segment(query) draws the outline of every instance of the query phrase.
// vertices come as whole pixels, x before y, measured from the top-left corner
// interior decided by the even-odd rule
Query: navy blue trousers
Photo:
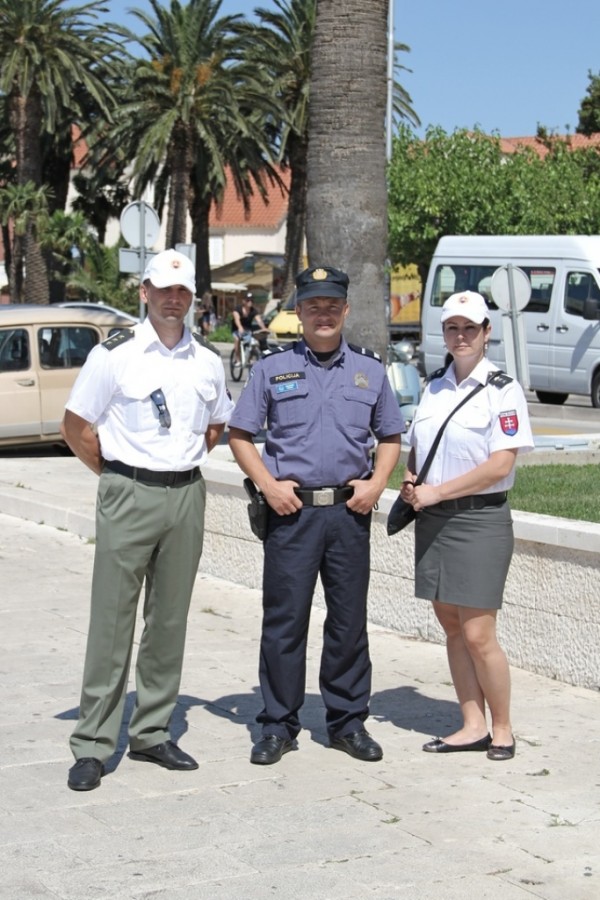
[[[301,729],[299,714],[305,695],[307,639],[313,593],[320,574],[327,610],[323,633],[323,643],[320,670],[320,690],[326,709],[326,720],[329,733],[341,736],[360,729],[367,717],[371,688],[371,671],[366,620],[370,562],[370,516],[357,515],[341,503],[327,508],[304,507],[292,516],[279,516],[271,510],[265,549],[263,584],[263,620],[259,672],[264,708],[256,720],[263,724],[263,735],[274,734],[284,738],[294,738]]]

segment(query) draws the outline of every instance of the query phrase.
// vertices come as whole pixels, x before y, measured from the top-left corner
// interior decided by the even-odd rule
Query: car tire
[[[568,397],[568,393],[557,393],[542,391],[535,391],[536,395],[540,403],[555,405],[561,405],[565,403]]]
[[[600,370],[597,370],[594,375],[592,381],[591,398],[593,408],[600,408]]]

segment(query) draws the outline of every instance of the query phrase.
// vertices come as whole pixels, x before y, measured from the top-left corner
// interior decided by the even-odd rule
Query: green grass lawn
[[[575,464],[549,464],[547,465],[522,465],[517,468],[515,484],[509,495],[511,509],[600,523],[600,465],[592,464],[579,465]],[[398,466],[394,472],[387,487],[398,491],[404,470],[404,466]]]

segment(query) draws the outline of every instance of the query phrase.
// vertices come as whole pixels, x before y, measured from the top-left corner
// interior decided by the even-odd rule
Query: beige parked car
[[[0,446],[62,441],[59,430],[67,397],[80,369],[92,347],[123,328],[131,327],[131,321],[111,312],[99,312],[76,308],[11,304],[0,307]]]

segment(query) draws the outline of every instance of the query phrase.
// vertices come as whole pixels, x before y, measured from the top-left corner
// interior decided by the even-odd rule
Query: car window
[[[27,370],[30,366],[31,362],[30,355],[29,336],[26,330],[21,328],[7,328],[5,329],[0,329],[0,372],[19,371]]]
[[[38,342],[41,366],[46,369],[81,367],[85,361],[90,351],[99,341],[99,334],[95,329],[88,327],[65,326],[59,327],[44,326],[38,330]]]
[[[467,290],[476,291],[482,295],[490,309],[497,308],[491,297],[491,280],[498,266],[476,265],[472,264],[450,265],[446,264],[437,266],[431,298],[431,306],[440,307],[451,294]],[[556,270],[552,267],[539,267],[522,265],[520,267],[529,278],[532,290],[530,300],[524,311],[530,313],[543,313],[549,311],[552,288],[555,278]]]
[[[582,316],[585,301],[589,298],[596,300],[600,300],[600,291],[594,277],[588,272],[569,272],[567,276],[565,287],[564,308],[566,312],[572,315]]]

